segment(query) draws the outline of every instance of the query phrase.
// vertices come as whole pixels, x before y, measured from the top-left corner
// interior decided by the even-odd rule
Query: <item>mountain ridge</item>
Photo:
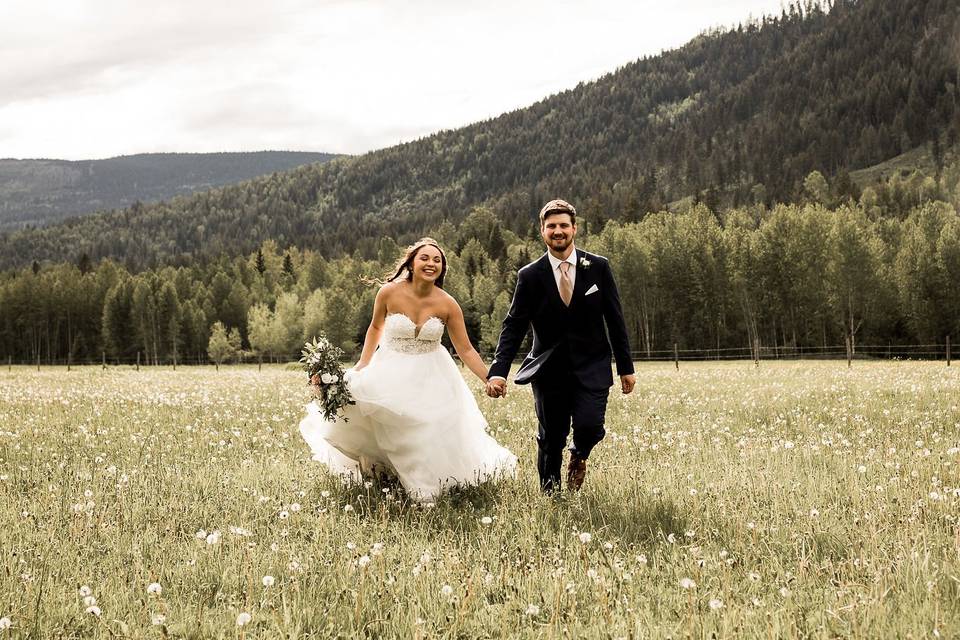
[[[261,175],[290,169],[307,163],[328,161],[338,155],[313,152],[268,151],[251,152],[142,153],[98,159],[66,160],[51,158],[0,158],[0,230],[47,225],[74,216],[110,209],[125,208],[137,202],[148,203],[242,181]]]

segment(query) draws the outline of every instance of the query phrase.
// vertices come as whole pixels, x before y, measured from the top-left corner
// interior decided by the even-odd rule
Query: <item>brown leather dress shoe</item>
[[[567,471],[567,483],[569,491],[577,491],[582,487],[586,473],[586,460],[579,457],[571,453]]]

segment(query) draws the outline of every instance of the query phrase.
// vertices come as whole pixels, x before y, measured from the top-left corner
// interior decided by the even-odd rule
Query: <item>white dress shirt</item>
[[[559,291],[561,272],[559,267],[562,262],[568,262],[571,266],[568,270],[568,276],[571,282],[571,288],[575,287],[577,262],[576,257],[576,249],[574,248],[565,260],[560,260],[548,251],[547,254],[558,290]]]

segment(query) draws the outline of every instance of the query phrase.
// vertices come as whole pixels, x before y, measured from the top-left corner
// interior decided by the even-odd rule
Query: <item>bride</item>
[[[453,360],[440,343],[445,327],[460,359],[484,383],[488,370],[468,338],[461,307],[442,287],[447,265],[444,253],[433,239],[423,238],[407,250],[394,273],[378,291],[359,362],[345,373],[345,380],[356,404],[343,407],[344,420],[326,421],[313,402],[307,406],[308,414],[300,423],[300,432],[311,448],[314,459],[326,465],[331,472],[357,479],[381,466],[396,476],[410,496],[419,501],[432,501],[446,488],[515,474],[517,458],[486,433],[487,424]]]

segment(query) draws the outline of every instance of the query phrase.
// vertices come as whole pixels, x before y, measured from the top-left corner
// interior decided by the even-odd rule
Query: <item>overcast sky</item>
[[[556,0],[419,1],[281,0],[3,0],[0,15],[0,157],[86,159],[146,152],[248,151],[270,149],[360,153],[495,116],[598,77],[640,57],[680,46],[703,30],[780,12],[781,0],[592,0],[579,2]]]

